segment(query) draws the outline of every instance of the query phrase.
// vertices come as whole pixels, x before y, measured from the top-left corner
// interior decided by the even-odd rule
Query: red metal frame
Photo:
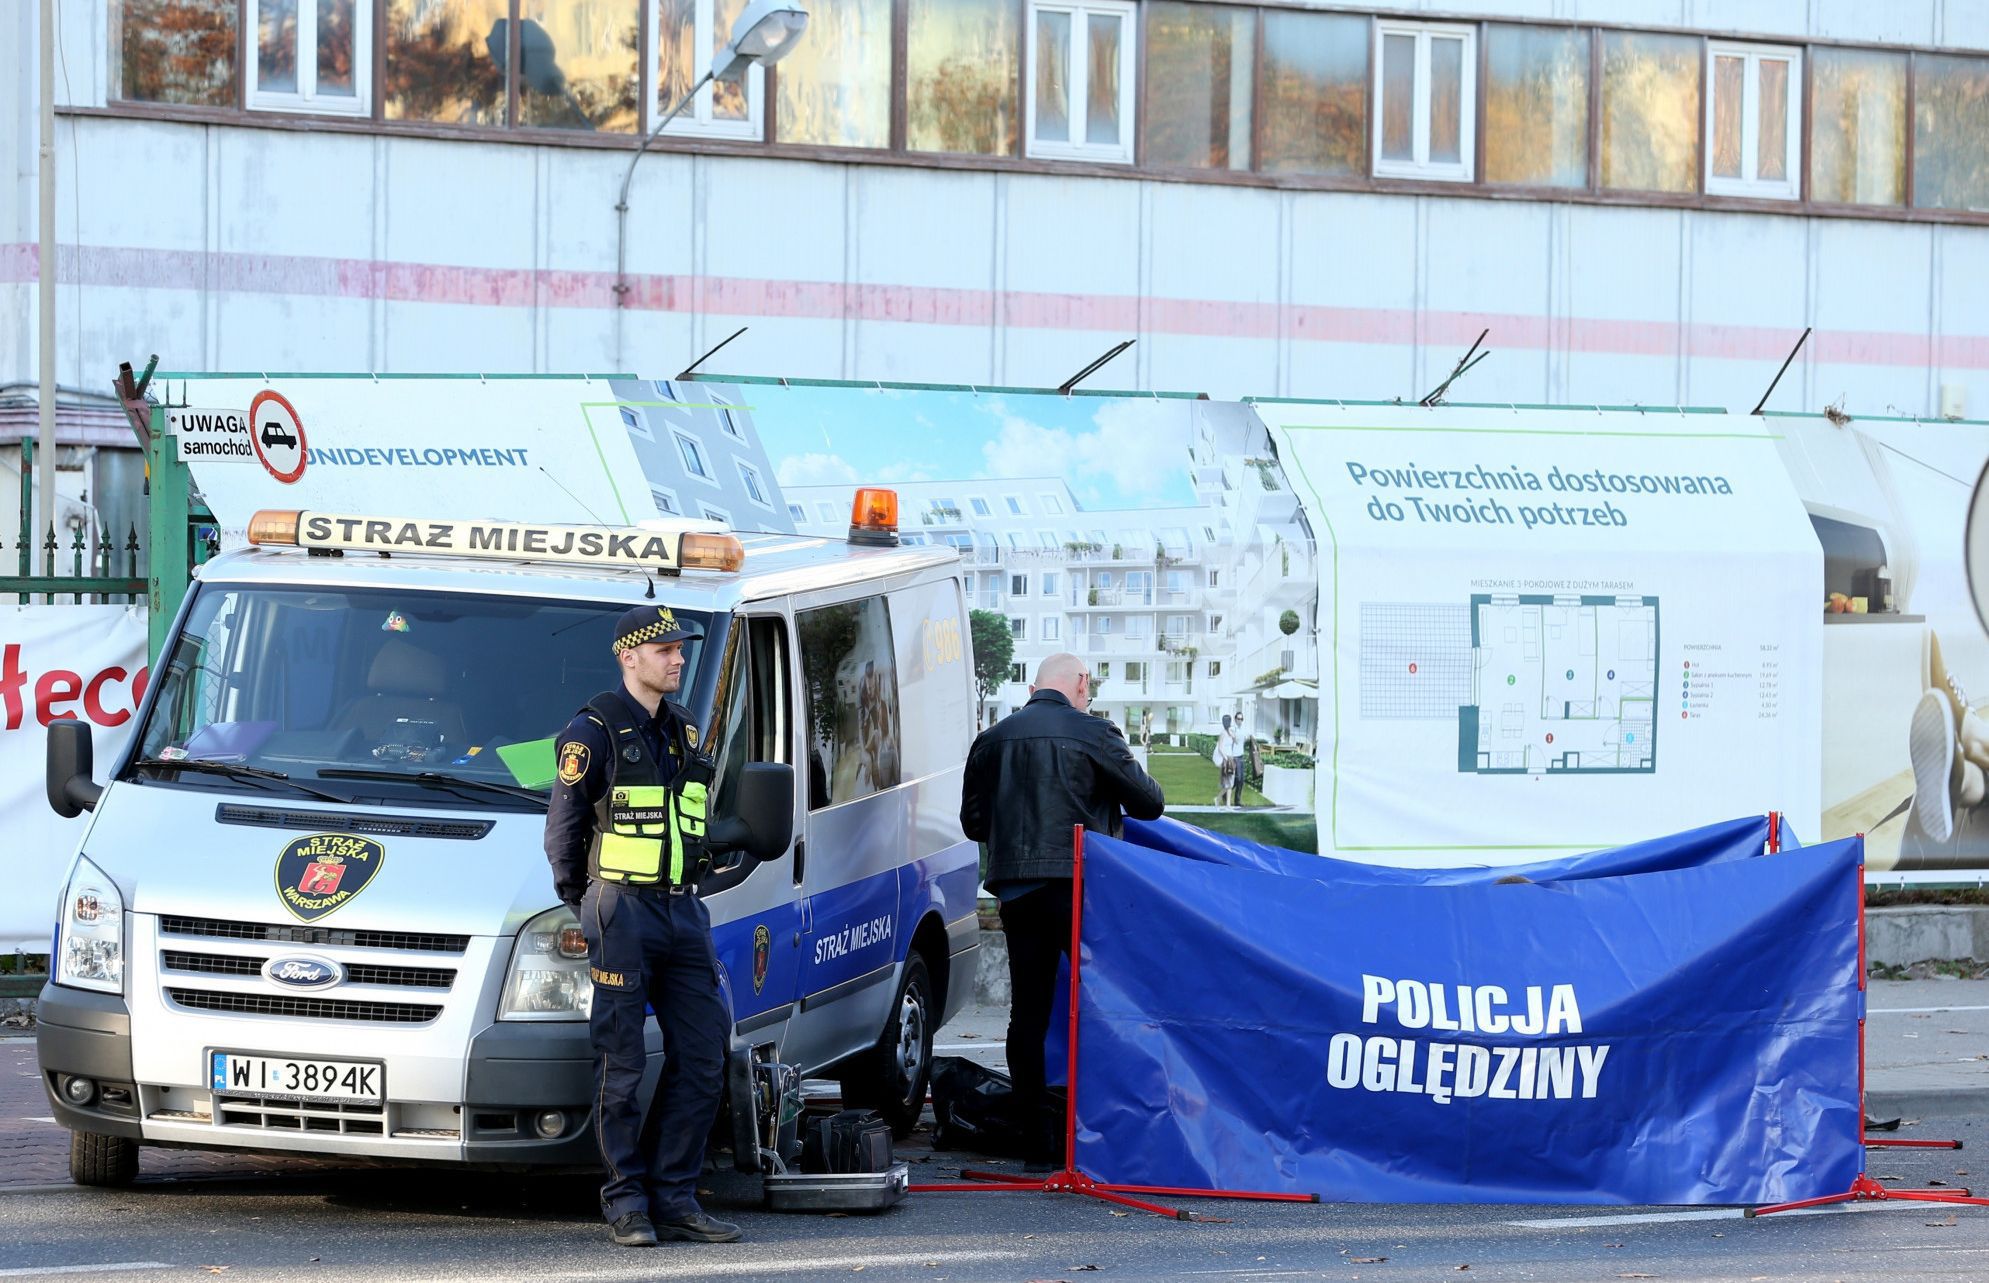
[[[1844,1193],[1746,1209],[1744,1215],[1750,1218],[1781,1212],[1850,1202],[1905,1201],[1989,1206],[1989,1198],[1973,1197],[1969,1189],[1893,1189],[1885,1187],[1867,1173],[1860,1173]],[[1872,1141],[1865,1136],[1864,1103],[1866,1083],[1865,1021],[1861,1014],[1858,1024],[1858,1069],[1859,1139],[1862,1146],[1882,1145],[1961,1148],[1960,1141]],[[1860,993],[1865,993],[1867,969],[1864,872],[1862,860],[1854,870],[1857,899],[1857,976]],[[1775,850],[1776,816],[1771,812],[1770,850]]]
[[[1078,1060],[1078,1022],[1080,987],[1080,949],[1084,872],[1084,828],[1080,824],[1073,828],[1073,874],[1065,1117],[1064,1122],[1064,1167],[1041,1180],[973,1169],[962,1170],[963,1182],[910,1185],[910,1192],[1031,1192],[1080,1194],[1178,1220],[1199,1220],[1194,1213],[1128,1196],[1135,1193],[1175,1197],[1213,1197],[1283,1202],[1318,1203],[1319,1197],[1313,1194],[1230,1191],[1111,1184],[1098,1181],[1075,1167]]]

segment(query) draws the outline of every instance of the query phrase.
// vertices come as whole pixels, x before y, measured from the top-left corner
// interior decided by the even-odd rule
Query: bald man
[[[1011,979],[1011,1016],[1006,1043],[1027,1165],[1040,1171],[1059,1164],[1061,1122],[1047,1112],[1043,1053],[1060,957],[1068,953],[1072,923],[1073,827],[1118,836],[1124,813],[1142,819],[1157,819],[1165,808],[1162,790],[1137,762],[1118,728],[1106,718],[1088,716],[1091,676],[1078,656],[1060,652],[1041,661],[1028,703],[975,738],[965,766],[961,823],[967,837],[987,844],[987,885],[1000,901]]]

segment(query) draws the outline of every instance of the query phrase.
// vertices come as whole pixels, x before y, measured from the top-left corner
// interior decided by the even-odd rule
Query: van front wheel
[[[122,1188],[132,1184],[138,1172],[138,1142],[126,1138],[81,1132],[71,1132],[70,1169],[72,1179],[77,1185]]]
[[[895,1139],[906,1138],[918,1123],[924,1107],[932,1061],[936,1011],[929,972],[921,954],[913,951],[907,958],[899,991],[878,1044],[851,1062],[840,1077],[846,1106],[875,1109],[890,1125]]]

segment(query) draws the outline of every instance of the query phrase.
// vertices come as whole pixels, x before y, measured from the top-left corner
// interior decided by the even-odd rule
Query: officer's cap
[[[694,625],[679,620],[668,606],[642,606],[627,611],[618,619],[612,650],[618,654],[641,644],[679,642],[702,634]]]

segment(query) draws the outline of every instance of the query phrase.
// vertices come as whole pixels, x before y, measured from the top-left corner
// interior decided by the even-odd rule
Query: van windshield
[[[522,790],[545,793],[555,774],[553,738],[590,698],[621,683],[610,639],[626,603],[585,602],[385,589],[250,588],[201,586],[159,679],[157,697],[137,740],[145,777],[194,788],[267,790],[296,792],[436,805],[533,806]],[[705,639],[688,639],[679,701],[697,688]],[[712,622],[706,613],[679,609],[676,615],[702,635]],[[464,783],[458,788],[441,787],[441,775]],[[210,764],[172,770],[175,760]]]

